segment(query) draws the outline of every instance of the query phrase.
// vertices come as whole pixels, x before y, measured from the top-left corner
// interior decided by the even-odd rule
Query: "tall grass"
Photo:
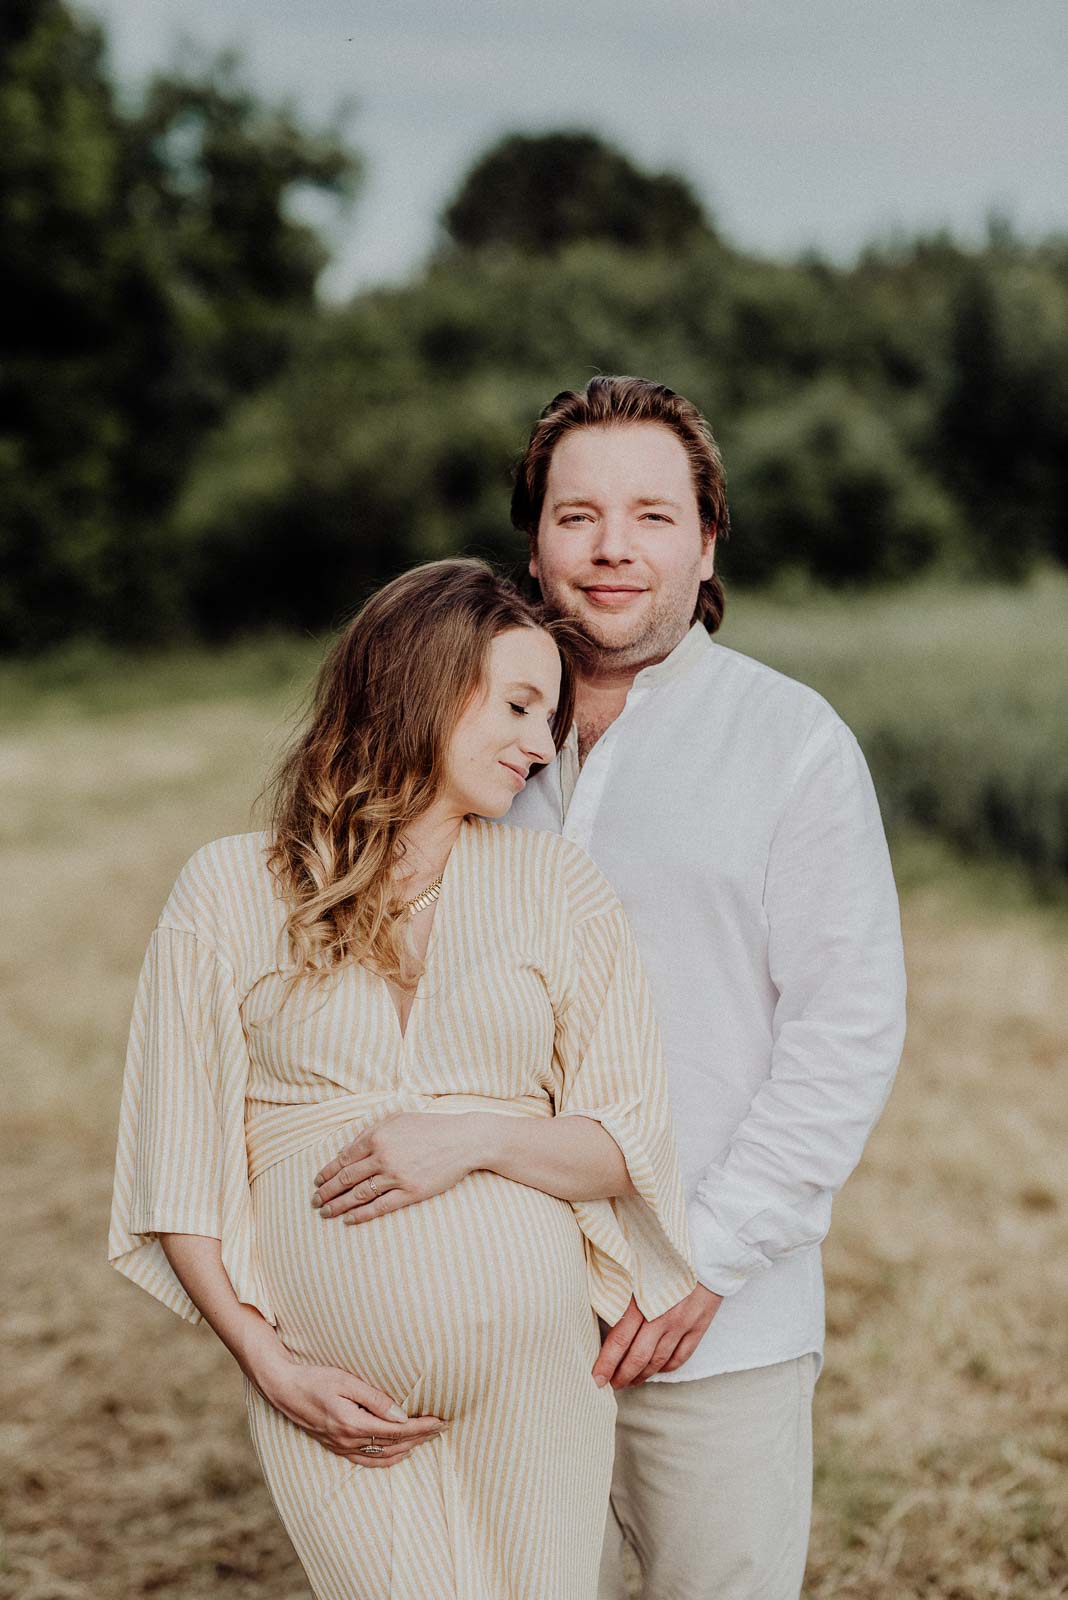
[[[1021,589],[913,588],[867,597],[799,595],[795,600],[734,594],[720,638],[724,644],[759,658],[820,690],[852,726],[869,759],[886,821],[892,832],[909,823],[933,832],[974,853],[1002,856],[1023,865],[1039,884],[1054,887],[1068,878],[1068,578],[1050,573]]]
[[[1068,883],[1068,577],[1048,572],[1025,587],[943,589],[927,585],[874,594],[845,595],[731,592],[721,641],[817,688],[853,727],[869,759],[889,831],[918,827],[973,853],[1014,861],[1047,889]],[[193,649],[130,657],[77,646],[36,662],[0,664],[0,726],[148,710],[161,706],[246,699],[281,707],[299,702],[321,657],[323,640],[274,635],[215,650]]]

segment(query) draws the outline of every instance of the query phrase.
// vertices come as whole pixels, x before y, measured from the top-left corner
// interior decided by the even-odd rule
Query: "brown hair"
[[[268,789],[271,837],[269,862],[292,904],[285,927],[297,976],[320,976],[348,960],[359,962],[404,985],[415,982],[391,875],[404,852],[402,831],[427,810],[443,784],[448,742],[469,700],[484,682],[488,650],[494,637],[516,627],[543,627],[554,639],[562,657],[561,693],[552,735],[559,750],[574,715],[575,664],[584,647],[574,625],[552,621],[481,560],[455,559],[422,564],[385,585],[363,605],[331,650],[319,673],[308,726],[283,759]]]
[[[511,505],[512,522],[516,529],[526,533],[535,551],[550,462],[557,444],[571,429],[648,422],[668,427],[682,443],[689,460],[704,538],[725,540],[730,529],[723,462],[709,424],[693,404],[664,385],[637,376],[598,376],[590,380],[582,390],[565,390],[555,396],[543,410],[532,431],[526,451],[516,467]],[[725,594],[718,573],[701,583],[694,617],[712,633],[720,626],[725,608]]]

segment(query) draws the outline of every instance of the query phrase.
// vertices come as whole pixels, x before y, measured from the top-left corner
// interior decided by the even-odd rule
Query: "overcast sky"
[[[368,179],[325,286],[335,296],[371,281],[404,276],[427,254],[441,207],[474,157],[504,131],[584,126],[609,137],[646,166],[672,168],[689,178],[722,230],[740,246],[778,256],[812,248],[843,261],[872,238],[947,225],[962,236],[978,237],[992,208],[1005,214],[1026,234],[1068,230],[1068,0],[643,0],[471,0],[380,4],[317,0],[81,0],[107,23],[114,68],[127,85],[172,59],[182,34],[211,48],[237,46],[257,90],[291,98],[307,120],[326,118],[344,96],[358,102],[351,137],[368,162]]]

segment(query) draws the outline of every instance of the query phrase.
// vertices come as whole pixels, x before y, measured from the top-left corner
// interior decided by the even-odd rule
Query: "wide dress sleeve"
[[[572,1203],[585,1240],[591,1302],[604,1321],[614,1324],[624,1314],[632,1294],[646,1319],[660,1316],[691,1292],[696,1283],[661,1043],[648,985],[630,926],[616,897],[596,867],[577,847],[571,847],[566,861],[563,940],[566,963],[563,1003],[557,1007],[555,1050],[558,1115],[582,1115],[599,1121],[621,1148],[636,1195]]]
[[[221,1240],[223,1265],[239,1298],[274,1319],[256,1275],[244,1129],[244,1097],[249,1064],[233,970],[195,925],[190,880],[203,875],[191,862],[179,879],[149,943],[137,986],[122,1089],[108,1256],[115,1268],[192,1324],[203,1319],[170,1266],[157,1236],[161,1231],[204,1235]]]

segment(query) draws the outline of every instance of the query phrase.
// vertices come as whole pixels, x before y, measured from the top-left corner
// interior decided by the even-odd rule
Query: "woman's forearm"
[[[293,1359],[275,1330],[255,1308],[240,1301],[222,1263],[221,1244],[218,1239],[200,1235],[161,1232],[157,1237],[168,1260],[186,1293],[249,1378],[268,1400],[276,1377],[293,1364]]]
[[[568,1201],[607,1198],[635,1193],[621,1149],[597,1120],[576,1114],[548,1119],[487,1113],[467,1113],[476,1125],[473,1130],[478,1156],[473,1169],[482,1168]]]

